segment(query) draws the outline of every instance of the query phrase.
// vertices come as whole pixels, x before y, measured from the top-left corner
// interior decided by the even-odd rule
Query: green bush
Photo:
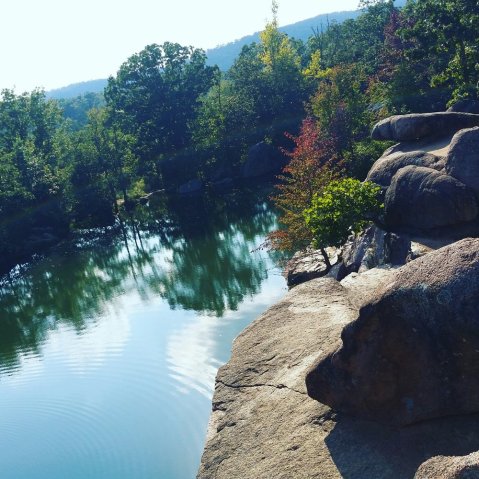
[[[369,221],[380,213],[383,207],[379,198],[380,187],[370,182],[363,183],[358,180],[350,178],[335,180],[329,183],[319,195],[314,195],[310,208],[303,210],[306,224],[313,234],[313,245],[320,250],[330,246],[338,247],[345,243],[350,233],[357,233],[366,226]]]

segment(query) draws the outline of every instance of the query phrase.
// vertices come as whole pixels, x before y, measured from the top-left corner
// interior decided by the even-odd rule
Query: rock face
[[[411,244],[410,240],[406,237],[387,232],[375,226],[370,226],[366,230],[343,247],[342,258],[342,271],[341,279],[354,272],[363,272],[373,268],[387,264],[396,265],[404,265],[410,252]]]
[[[479,448],[479,415],[445,418],[400,429],[335,413],[306,395],[305,374],[318,356],[325,358],[330,349],[339,347],[341,329],[356,317],[362,301],[369,301],[376,288],[394,279],[394,270],[375,269],[359,275],[354,274],[339,283],[331,279],[317,279],[293,288],[282,301],[271,308],[243,332],[235,341],[230,361],[218,373],[207,440],[197,479],[411,479],[422,462],[438,455],[464,455]]]
[[[456,179],[429,168],[412,166],[408,166],[399,170],[393,178],[390,186],[387,191],[385,201],[385,222],[392,227],[408,227],[425,230],[448,225],[455,225],[474,220],[478,214],[478,207],[474,192]]]
[[[479,127],[470,129],[465,129],[460,131],[453,137],[446,161],[445,168],[447,173],[473,189],[479,197]]]
[[[428,137],[436,137],[468,128],[479,126],[479,115],[469,113],[455,112],[437,112],[435,113],[420,114],[398,115],[390,117],[376,124],[371,135],[373,139],[378,140],[407,141],[411,141]]]
[[[358,318],[342,331],[342,347],[325,358],[321,357],[308,373],[306,381],[309,396],[339,411],[386,423],[406,425],[432,418],[456,414],[468,414],[479,411],[479,239],[465,239],[420,258],[397,270],[394,279],[361,308]]]
[[[419,468],[413,479],[475,479],[479,478],[479,452],[476,452],[464,457],[449,457],[441,456],[435,457],[427,461]]]
[[[279,171],[283,165],[278,152],[273,146],[265,142],[261,142],[249,148],[247,160],[243,167],[243,178],[252,178],[274,173]]]
[[[414,151],[410,152],[398,152],[382,157],[374,163],[367,176],[367,180],[375,183],[384,188],[389,187],[392,179],[399,169],[410,165],[428,167],[433,169],[440,170],[444,167],[443,158],[424,151]]]
[[[292,287],[310,280],[324,276],[328,273],[327,267],[322,254],[321,251],[309,249],[309,250],[302,252],[297,252],[291,259],[286,266],[284,273],[288,287]],[[333,267],[338,261],[338,255],[339,251],[335,248],[327,248],[326,253],[328,254],[329,260]]]

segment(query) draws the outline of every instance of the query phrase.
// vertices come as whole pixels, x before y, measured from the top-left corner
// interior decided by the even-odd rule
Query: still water
[[[0,289],[0,474],[2,479],[189,479],[195,477],[203,447],[217,368],[228,360],[232,340],[249,323],[285,293],[285,283],[270,253],[256,249],[269,231],[276,227],[276,217],[258,191],[244,191],[211,200],[200,198],[170,208],[161,202],[141,210],[125,221],[125,226],[106,232],[90,232],[79,239],[59,247],[54,253],[5,277]]]

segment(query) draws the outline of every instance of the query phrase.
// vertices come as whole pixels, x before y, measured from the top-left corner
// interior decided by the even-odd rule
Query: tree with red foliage
[[[281,182],[276,186],[277,192],[271,197],[280,211],[280,219],[281,229],[269,235],[269,245],[274,249],[293,251],[304,249],[312,242],[312,232],[306,227],[304,218],[303,211],[310,206],[314,194],[321,192],[323,188],[333,180],[341,176],[342,171],[341,162],[334,153],[334,140],[323,138],[317,124],[313,118],[309,117],[303,121],[299,136],[294,136],[287,133],[285,135],[294,142],[295,146],[293,150],[284,152],[290,159],[289,163],[283,170],[283,174],[278,177]]]

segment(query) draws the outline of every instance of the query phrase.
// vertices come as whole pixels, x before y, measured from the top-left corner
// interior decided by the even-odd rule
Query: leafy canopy
[[[364,228],[370,220],[380,212],[383,206],[379,199],[380,187],[370,182],[363,183],[358,180],[350,178],[346,178],[339,180],[333,180],[318,194],[314,195],[310,208],[305,209],[304,216],[307,227],[311,230],[313,237],[313,244],[316,248],[323,249],[329,246],[341,246],[347,239],[350,234],[357,232]]]

